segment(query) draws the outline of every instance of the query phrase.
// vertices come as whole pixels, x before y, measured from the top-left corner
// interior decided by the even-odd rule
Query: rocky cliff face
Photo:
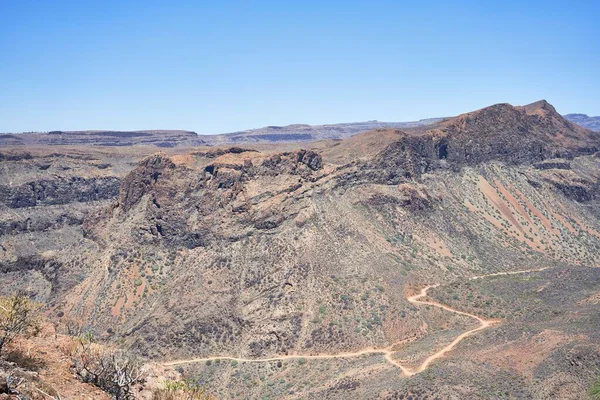
[[[200,169],[190,169],[182,165],[176,165],[167,155],[155,155],[146,159],[123,180],[114,214],[118,220],[129,218],[129,212],[135,208],[138,216],[144,214],[143,222],[138,220],[134,236],[143,243],[165,243],[193,248],[206,245],[215,240],[239,240],[254,229],[272,229],[284,220],[283,209],[291,205],[285,201],[277,207],[272,208],[265,205],[275,197],[302,187],[302,181],[312,181],[322,167],[322,157],[312,151],[301,150],[267,156],[257,153],[245,153],[244,159],[231,159],[229,155],[238,154],[235,150],[225,152]],[[261,183],[269,180],[287,182],[291,186],[281,188],[276,192],[261,189]]]
[[[122,150],[114,150],[41,147],[27,147],[3,148],[0,154],[0,245],[1,294],[23,288],[38,300],[50,302],[82,280],[90,270],[84,255],[89,246],[83,236],[82,227],[87,217],[106,207],[117,198],[120,188],[122,175],[133,168],[130,163],[140,156],[124,154]]]
[[[48,205],[66,204],[74,202],[86,202],[110,199],[115,198],[119,190],[120,180],[116,177],[110,177],[92,178],[88,179],[75,177],[68,179],[58,177],[53,180],[44,179],[27,183],[14,187],[0,186],[0,203],[12,208],[18,208]]]

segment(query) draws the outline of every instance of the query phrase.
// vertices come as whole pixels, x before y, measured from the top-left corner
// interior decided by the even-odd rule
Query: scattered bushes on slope
[[[7,297],[0,297],[0,356],[2,353],[3,348],[20,335],[37,334],[41,328],[41,304],[34,302],[26,295],[22,292],[19,292],[14,295]]]
[[[143,372],[140,363],[134,358],[120,350],[107,348],[100,346],[94,342],[94,338],[91,334],[87,334],[77,339],[79,343],[73,354],[73,358],[74,368],[77,375],[83,382],[90,383],[100,388],[110,394],[117,400],[128,400],[134,398],[133,391],[134,386],[143,382]]]
[[[166,381],[164,384],[164,388],[154,390],[152,400],[214,400],[215,398],[206,391],[206,389],[190,381]]]

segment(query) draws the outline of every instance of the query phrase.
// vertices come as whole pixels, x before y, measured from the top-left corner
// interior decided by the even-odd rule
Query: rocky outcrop
[[[85,215],[83,212],[76,210],[62,210],[52,209],[45,212],[37,212],[29,214],[26,216],[18,215],[0,219],[0,237],[6,235],[12,235],[26,233],[47,231],[60,228],[69,225],[82,225]]]
[[[141,162],[139,166],[124,178],[122,184],[119,194],[118,203],[123,212],[127,212],[130,209],[157,183],[159,179],[163,179],[170,174],[168,173],[175,169],[175,164],[166,156],[158,154],[147,158]]]
[[[375,161],[377,167],[381,173],[379,183],[395,184],[407,181],[413,179],[419,179],[422,173],[428,172],[436,162],[435,153],[435,145],[432,137],[427,135],[423,136],[412,136],[406,135],[401,139],[391,144],[383,151],[378,155]]]
[[[62,264],[54,259],[47,259],[36,256],[30,256],[26,257],[20,257],[14,261],[4,261],[0,260],[0,274],[5,274],[11,272],[19,272],[32,271],[32,270],[40,272],[48,282],[52,283],[52,290],[55,291],[59,289],[59,274]]]
[[[440,148],[439,158],[463,165],[471,165],[494,160],[503,161],[511,164],[530,163],[558,157],[571,158],[582,148],[587,147],[586,131],[565,120],[545,101],[520,108],[505,104],[499,104],[457,117],[444,122],[434,131],[446,140],[445,146]]]
[[[77,177],[65,178],[58,177],[55,179],[44,179],[23,184],[15,187],[7,186],[0,186],[0,203],[12,208],[30,207],[44,205],[49,205],[66,204],[74,202],[86,202],[116,198],[119,191],[120,180],[116,177],[82,178]]]
[[[387,193],[382,193],[377,191],[366,200],[365,204],[369,205],[381,210],[391,206],[392,207],[399,206],[407,209],[413,212],[431,210],[434,202],[427,189],[424,185],[416,184],[403,183],[397,186],[397,190]]]
[[[569,161],[568,160],[560,159],[552,159],[550,160],[546,160],[542,162],[536,163],[534,164],[534,168],[542,170],[553,169],[560,169],[567,170],[571,169],[571,166]]]
[[[402,205],[407,208],[413,211],[418,211],[427,210],[431,209],[433,201],[426,188],[424,185],[412,184],[399,184],[399,190],[401,194]]]
[[[600,194],[600,182],[595,182],[587,178],[582,177],[570,170],[550,170],[545,172],[542,176],[544,180],[549,183],[561,192],[568,198],[580,202],[587,202],[598,198]]]
[[[323,164],[322,157],[314,151],[299,150],[295,152],[288,152],[274,155],[266,159],[256,168],[250,172],[254,175],[272,175],[286,174],[299,175],[306,178],[313,174],[313,172],[322,169]]]
[[[192,169],[176,164],[168,157],[160,154],[149,157],[123,179],[116,208],[116,214],[120,222],[137,215],[137,221],[132,234],[137,241],[144,243],[166,244],[191,248],[206,246],[216,238],[236,240],[249,234],[254,230],[268,230],[277,228],[286,218],[274,204],[263,210],[259,204],[272,198],[274,194],[266,191],[250,198],[246,192],[246,186],[255,181],[260,182],[289,177],[297,185],[284,189],[284,193],[299,187],[298,179],[311,180],[316,172],[322,168],[322,157],[313,151],[299,150],[299,151],[274,154],[266,158],[258,153],[255,162],[244,157],[219,159],[200,170]],[[242,150],[223,153],[241,155]],[[90,230],[88,237],[96,236]]]
[[[313,151],[301,150],[297,152],[298,157],[298,161],[306,165],[314,171],[322,169],[323,164],[321,156]]]
[[[256,150],[248,149],[237,147],[231,147],[227,148],[219,148],[212,150],[191,153],[194,155],[202,156],[208,158],[215,158],[227,154],[239,154],[247,152],[257,152]]]

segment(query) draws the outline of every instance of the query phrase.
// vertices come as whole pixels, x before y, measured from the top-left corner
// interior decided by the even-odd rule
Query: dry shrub
[[[24,371],[20,371],[16,370],[6,375],[0,375],[0,393],[10,393],[15,397],[8,397],[8,399],[19,399],[42,400],[46,400],[49,398],[59,399],[60,397],[57,391],[41,379],[37,373]],[[0,394],[0,398],[4,397]]]
[[[143,373],[140,362],[122,350],[115,349],[101,346],[95,343],[92,335],[88,334],[77,339],[79,344],[72,356],[75,371],[78,376],[83,382],[90,383],[100,388],[108,393],[118,400],[128,400],[134,398],[133,391],[134,386],[143,382]]]
[[[215,398],[204,388],[192,382],[186,381],[166,381],[164,384],[164,388],[154,390],[153,393],[152,400],[215,400]]]
[[[7,296],[0,297],[0,355],[4,347],[13,341],[20,335],[27,335],[36,334],[40,332],[42,319],[41,311],[42,305],[33,301],[23,292],[19,292],[13,296]]]

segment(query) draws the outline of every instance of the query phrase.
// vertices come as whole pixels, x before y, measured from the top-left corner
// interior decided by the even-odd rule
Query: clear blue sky
[[[0,132],[90,129],[188,129],[203,133],[217,133],[263,126],[296,123],[330,123],[368,120],[399,121],[457,114],[500,102],[525,104],[545,97],[562,113],[577,112],[600,115],[600,1],[389,1],[164,1],[57,1],[0,0]]]

